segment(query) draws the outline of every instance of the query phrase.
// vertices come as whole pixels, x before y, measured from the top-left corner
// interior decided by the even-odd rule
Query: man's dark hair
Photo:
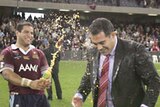
[[[17,31],[21,32],[24,26],[29,26],[33,27],[33,25],[29,22],[24,21],[19,23],[18,22],[16,29]]]
[[[98,18],[94,20],[89,27],[89,30],[92,35],[96,35],[101,32],[103,31],[107,37],[111,32],[112,32],[114,31],[114,27],[110,20],[109,20],[105,18]]]

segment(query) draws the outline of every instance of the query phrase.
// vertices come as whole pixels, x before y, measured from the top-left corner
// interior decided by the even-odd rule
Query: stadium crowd
[[[140,7],[159,8],[160,6],[160,0],[20,0],[23,1],[32,1],[47,2],[62,3],[68,3],[81,4],[85,4],[92,5],[94,3],[96,5],[102,5],[117,6],[121,6],[136,7]]]
[[[88,25],[82,25],[80,22],[80,17],[78,12],[76,13],[64,13],[56,12],[58,13],[53,13],[45,14],[45,18],[37,18],[35,17],[32,19],[31,15],[27,20],[33,23],[34,27],[34,36],[33,45],[39,48],[42,45],[48,45],[49,41],[52,40],[56,43],[60,37],[64,35],[65,37],[63,41],[63,47],[62,51],[71,50],[76,50],[74,51],[83,50],[87,49],[85,48],[89,46],[90,46],[87,32],[88,30]],[[160,26],[152,25],[132,24],[120,24],[120,23],[114,25],[117,36],[124,39],[133,40],[138,42],[146,46],[146,49],[150,51],[159,51],[159,47],[160,45],[158,41],[160,41]],[[3,18],[1,23],[0,26],[0,49],[2,49],[8,46],[16,41],[15,30],[16,24],[20,21],[25,20],[23,14],[22,16],[18,15],[13,16],[15,17],[9,18]]]

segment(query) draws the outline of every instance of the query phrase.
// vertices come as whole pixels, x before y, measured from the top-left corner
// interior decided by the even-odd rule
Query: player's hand
[[[44,88],[49,88],[51,86],[51,79],[43,79],[44,81],[43,81],[43,86]],[[41,78],[42,79],[42,78]]]
[[[44,79],[39,79],[37,80],[33,80],[30,85],[29,87],[32,89],[39,90],[44,90],[46,87],[47,89],[47,87],[50,83],[48,80]]]
[[[72,102],[72,106],[75,107],[82,107],[83,103],[82,99],[78,97],[73,97]]]

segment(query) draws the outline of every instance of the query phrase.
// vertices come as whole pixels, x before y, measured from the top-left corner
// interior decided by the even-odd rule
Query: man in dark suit
[[[59,53],[56,55],[55,64],[52,70],[52,77],[54,81],[55,85],[56,92],[57,98],[58,99],[62,99],[62,91],[60,83],[58,74],[59,72],[59,65],[60,57],[60,53]],[[45,53],[49,66],[51,63],[52,58],[53,60],[52,55],[52,54],[56,52],[57,50],[57,48],[56,48],[54,43],[53,40],[50,40],[49,43],[49,47],[43,50],[44,54]],[[52,95],[52,86],[50,86],[47,90],[48,95],[48,99],[51,100],[52,100],[53,96]]]
[[[72,105],[75,107],[82,107],[83,103],[86,99],[89,93],[92,91],[93,101],[93,107],[154,107],[158,97],[160,90],[160,79],[155,68],[151,58],[150,53],[145,50],[144,46],[132,41],[128,41],[120,39],[117,37],[112,24],[108,19],[102,18],[98,18],[92,22],[89,28],[90,32],[90,37],[92,44],[94,44],[95,48],[89,50],[88,55],[88,60],[86,72],[82,78],[81,83],[76,94],[75,95],[72,100]],[[108,66],[108,68],[104,69],[104,66]],[[108,61],[105,62],[106,58]]]

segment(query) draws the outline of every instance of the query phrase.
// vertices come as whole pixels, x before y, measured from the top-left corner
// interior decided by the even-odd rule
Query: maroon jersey
[[[48,64],[46,58],[44,54],[41,50],[34,48],[34,46],[30,45],[30,48],[26,51],[20,48],[18,48],[14,45],[12,45],[3,50],[0,56],[1,64],[2,69],[0,70],[3,71],[5,69],[9,69],[11,70],[22,77],[23,78],[27,78],[33,80],[40,79],[43,74],[43,72],[47,70],[48,66]],[[44,91],[34,90],[28,87],[23,87],[14,85],[9,82],[9,88],[10,92],[17,92],[21,94],[44,94]]]

